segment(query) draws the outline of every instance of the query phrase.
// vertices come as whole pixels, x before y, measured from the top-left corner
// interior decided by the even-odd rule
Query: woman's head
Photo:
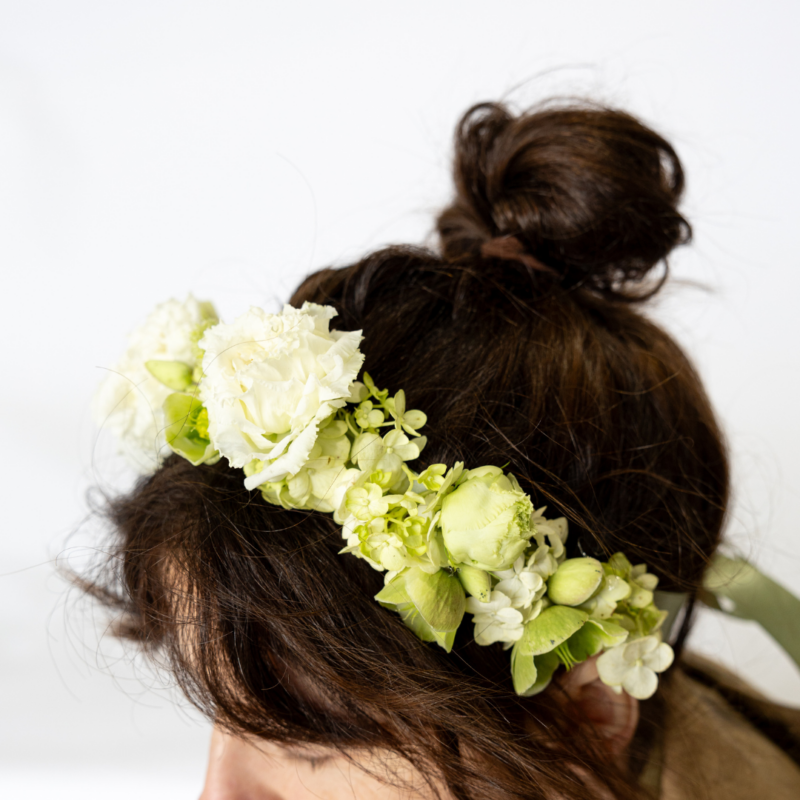
[[[728,492],[726,455],[711,408],[692,366],[673,339],[641,314],[636,305],[659,288],[650,271],[689,236],[689,225],[676,209],[684,185],[680,163],[668,143],[628,115],[599,108],[552,106],[515,116],[499,105],[480,105],[467,112],[456,131],[456,198],[439,216],[437,248],[385,248],[348,267],[322,270],[306,278],[289,302],[328,304],[338,311],[333,328],[363,331],[365,362],[377,385],[406,392],[409,406],[426,411],[428,443],[418,463],[507,466],[536,504],[570,523],[569,554],[606,558],[619,549],[660,576],[662,588],[693,593],[720,536]],[[528,700],[515,695],[502,646],[477,646],[468,625],[461,625],[451,654],[418,640],[397,616],[374,601],[383,577],[361,560],[341,556],[341,529],[328,514],[282,509],[243,489],[241,472],[224,463],[195,467],[174,455],[153,475],[108,506],[116,534],[111,580],[94,588],[124,612],[119,631],[166,655],[184,690],[221,728],[270,745],[323,748],[346,760],[369,751],[376,780],[409,761],[418,772],[396,771],[396,782],[423,780],[460,798],[591,797],[602,784],[623,798],[637,793],[598,725],[574,723],[581,704],[575,679],[558,681],[542,694]]]

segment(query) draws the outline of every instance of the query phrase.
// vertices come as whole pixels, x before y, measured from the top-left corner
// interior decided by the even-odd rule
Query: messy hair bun
[[[624,112],[592,107],[544,107],[532,113],[515,116],[499,103],[482,103],[467,110],[456,129],[454,172],[456,195],[453,203],[438,216],[437,225],[444,258],[453,261],[474,258],[486,241],[499,237],[516,237],[526,253],[551,269],[565,287],[583,286],[624,299],[640,299],[644,293],[634,287],[678,245],[689,242],[692,228],[677,208],[684,186],[684,173],[672,145],[636,119]]]
[[[377,386],[406,391],[408,406],[426,411],[428,444],[415,465],[420,470],[433,463],[502,466],[514,474],[536,505],[569,520],[568,555],[606,557],[620,550],[661,577],[661,588],[694,594],[720,538],[729,494],[725,446],[701,382],[681,348],[630,301],[649,293],[648,272],[691,234],[676,206],[684,184],[680,162],[667,141],[625,113],[590,107],[548,107],[515,116],[498,104],[481,104],[467,112],[456,132],[456,198],[437,220],[441,248],[389,247],[370,254],[352,265],[316,271],[299,286],[290,301],[333,305],[338,330],[363,330],[365,363]],[[221,725],[258,737],[342,748],[375,747],[401,754],[458,799],[596,798],[600,793],[629,800],[643,796],[635,777],[649,758],[646,735],[636,734],[628,773],[609,759],[601,741],[566,730],[552,690],[527,700],[515,694],[502,646],[476,646],[469,625],[461,625],[451,654],[421,642],[396,615],[374,602],[383,580],[364,560],[341,556],[341,530],[329,515],[281,508],[242,488],[243,474],[224,463],[195,467],[174,455],[153,475],[109,505],[116,536],[107,573],[98,573],[91,592],[124,613],[120,631],[165,656],[187,695]],[[669,672],[647,707],[654,731],[671,686]]]

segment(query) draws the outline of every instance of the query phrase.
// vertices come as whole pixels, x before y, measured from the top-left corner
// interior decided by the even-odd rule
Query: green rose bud
[[[480,474],[472,476],[443,499],[440,523],[445,545],[455,564],[462,563],[485,570],[497,571],[509,568],[528,546],[531,533],[530,519],[533,509],[530,499],[522,490],[514,477],[504,475],[498,467],[480,467]]]
[[[593,595],[600,585],[604,576],[602,564],[594,558],[583,557],[566,560],[560,565],[555,573],[548,581],[548,596],[553,603],[566,606],[577,606],[585,602]]]

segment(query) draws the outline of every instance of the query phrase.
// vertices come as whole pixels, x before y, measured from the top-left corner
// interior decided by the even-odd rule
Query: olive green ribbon
[[[717,553],[706,572],[699,598],[705,605],[737,618],[757,622],[782,648],[800,669],[800,600],[784,587],[762,573],[751,564],[740,558],[729,558]]]

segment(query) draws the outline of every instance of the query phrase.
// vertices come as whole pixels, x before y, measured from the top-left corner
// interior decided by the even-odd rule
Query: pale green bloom
[[[658,578],[654,575],[647,572],[647,566],[643,564],[633,566],[626,556],[621,553],[614,553],[604,567],[606,574],[619,576],[630,585],[631,591],[630,595],[625,599],[625,603],[633,609],[646,610],[652,609],[655,613],[660,614],[653,605],[654,591],[658,584]]]
[[[632,587],[632,592],[628,601],[632,608],[643,608],[650,605],[653,601],[653,593],[657,586],[658,582],[657,576],[646,572],[647,568],[646,565],[643,564],[632,567],[630,575],[630,580]]]
[[[530,534],[530,519],[533,509],[530,499],[521,489],[513,476],[505,476],[499,468],[487,467],[461,475],[463,481],[454,491],[444,497],[442,504],[441,525],[445,544],[454,564],[462,563],[488,570],[503,570],[509,568],[528,546]]]
[[[532,555],[528,559],[527,566],[530,571],[536,573],[545,581],[546,581],[555,573],[559,566],[559,562],[554,556],[550,547],[546,544],[542,544],[536,548]]]
[[[347,491],[345,503],[346,507],[355,518],[362,521],[370,521],[374,518],[381,517],[389,511],[389,503],[384,497],[381,487],[373,483],[367,483],[362,487],[354,486]]]
[[[674,657],[672,649],[668,644],[660,642],[658,636],[646,636],[615,647],[604,652],[597,660],[597,667],[600,678],[607,685],[624,690],[631,696],[641,700],[651,697],[656,691],[658,684],[657,673],[663,672],[672,664]]]
[[[406,410],[405,401],[405,394],[403,390],[399,390],[394,397],[386,400],[386,407],[393,418],[394,418],[397,430],[405,430],[409,435],[416,436],[416,431],[427,423],[427,417],[422,411],[416,410]]]
[[[422,473],[416,477],[413,486],[419,485],[420,492],[424,486],[430,493],[422,500],[421,511],[426,513],[438,510],[444,497],[451,492],[460,479],[463,472],[463,462],[456,462],[453,468],[448,470],[444,464],[434,464],[430,466]]]
[[[401,431],[392,429],[382,438],[378,434],[366,432],[361,434],[354,440],[351,459],[363,472],[370,473],[379,470],[401,477],[403,463],[418,458],[427,441],[426,437],[421,436],[411,440]]]
[[[382,425],[385,419],[384,412],[375,407],[371,400],[364,400],[357,408],[354,415],[355,420],[359,427],[367,429],[372,428],[377,428]]]
[[[614,613],[619,603],[630,597],[631,593],[631,587],[625,580],[614,574],[607,575],[603,580],[599,591],[590,599],[579,606],[589,612],[592,617],[599,619],[606,619]]]

